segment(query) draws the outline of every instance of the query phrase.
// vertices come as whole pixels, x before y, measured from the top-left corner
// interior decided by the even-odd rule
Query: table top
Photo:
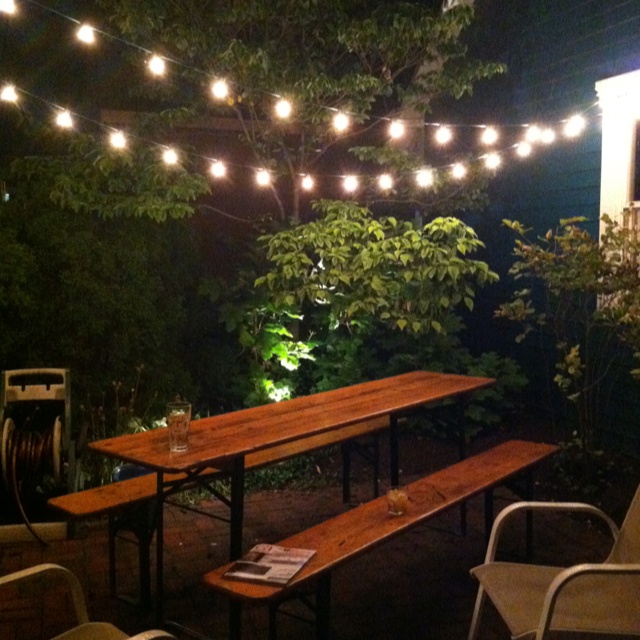
[[[234,460],[246,454],[353,424],[374,417],[402,412],[426,404],[466,394],[495,384],[495,379],[422,371],[417,371],[279,402],[191,421],[188,450],[180,453],[169,452],[168,429],[159,429],[92,442],[88,447],[106,456],[132,462],[161,472],[177,472],[211,466],[226,470]]]

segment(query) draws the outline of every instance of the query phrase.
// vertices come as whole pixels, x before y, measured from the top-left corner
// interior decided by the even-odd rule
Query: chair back
[[[619,536],[606,562],[611,563],[640,563],[640,486],[639,486],[628,510],[620,530]]]

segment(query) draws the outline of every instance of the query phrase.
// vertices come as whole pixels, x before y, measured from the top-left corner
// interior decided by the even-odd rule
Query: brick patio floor
[[[477,589],[468,570],[482,561],[485,549],[482,497],[469,501],[467,536],[460,535],[459,512],[454,509],[336,570],[332,584],[332,623],[335,637],[340,640],[389,640],[394,639],[449,640],[466,638]],[[228,556],[228,525],[172,505],[165,507],[165,584],[167,617],[216,640],[228,637],[226,600],[205,590],[200,581],[203,573],[225,562]],[[108,561],[106,520],[97,520],[82,524],[74,538],[54,542],[45,547],[34,541],[0,545],[0,575],[42,562],[59,563],[77,574],[84,588],[91,619],[110,621],[131,634],[154,626],[154,615],[108,596]],[[347,508],[341,502],[341,489],[336,485],[320,489],[259,492],[246,497],[245,549],[259,541],[275,542]],[[20,589],[3,589],[0,593],[0,639],[5,640],[45,640],[64,629],[71,619],[69,603],[61,589],[43,590],[34,586]],[[535,525],[536,561],[572,563],[587,559],[603,559],[610,542],[601,531],[580,520],[557,517]],[[133,544],[119,543],[118,552],[119,591],[135,594],[137,587],[137,550]],[[430,445],[420,442],[426,451],[420,468],[404,468],[403,478],[407,482],[455,460],[455,448],[438,449],[437,455],[429,455]],[[267,638],[267,614],[263,608],[244,609],[243,639]],[[280,640],[313,638],[312,628],[296,619],[280,616],[278,629]],[[481,640],[508,639],[508,634],[497,616],[490,609],[481,632]],[[516,527],[509,531],[505,554],[517,558],[522,545],[523,527]],[[371,487],[365,481],[354,486],[354,501],[370,499]],[[516,497],[506,489],[496,490],[496,512]],[[224,516],[223,506],[207,502],[206,509]],[[403,440],[403,447],[416,447],[415,440]]]

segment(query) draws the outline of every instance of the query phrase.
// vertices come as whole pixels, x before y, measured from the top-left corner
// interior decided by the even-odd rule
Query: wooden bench
[[[228,564],[206,574],[203,579],[206,586],[231,598],[230,619],[230,638],[239,640],[242,603],[261,603],[269,606],[269,637],[274,640],[276,629],[275,619],[278,605],[301,594],[315,593],[315,616],[317,637],[324,640],[330,637],[330,585],[332,572],[354,558],[444,511],[484,491],[486,508],[492,500],[492,488],[524,471],[528,471],[557,451],[558,446],[513,440],[459,462],[408,485],[409,507],[406,514],[396,517],[387,514],[386,495],[372,500],[277,543],[289,547],[315,549],[317,553],[286,586],[274,586],[225,578],[224,574],[233,563]]]
[[[81,491],[51,498],[47,503],[52,507],[63,512],[70,518],[86,518],[107,514],[109,518],[109,580],[111,597],[116,596],[116,535],[123,530],[133,533],[139,546],[140,595],[138,602],[147,607],[150,601],[150,547],[155,530],[155,501],[157,488],[156,473],[144,475]],[[252,453],[246,456],[245,469],[256,469],[287,460],[301,454],[310,453],[335,444],[341,444],[343,467],[343,500],[347,503],[350,499],[350,483],[351,453],[355,451],[369,458],[373,469],[374,496],[378,496],[379,476],[379,448],[378,435],[389,428],[389,416],[383,416],[315,436]],[[208,469],[199,476],[202,481],[212,481],[224,478],[224,474],[216,469]],[[354,439],[364,436],[374,436],[373,447],[371,451],[359,445]],[[167,474],[164,479],[168,483],[184,480],[184,474]]]

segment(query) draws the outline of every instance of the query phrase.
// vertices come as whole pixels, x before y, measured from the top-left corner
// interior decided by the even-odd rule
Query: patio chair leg
[[[480,586],[478,591],[471,623],[468,640],[476,640],[478,633],[482,610],[486,596],[485,592],[482,586]]]

